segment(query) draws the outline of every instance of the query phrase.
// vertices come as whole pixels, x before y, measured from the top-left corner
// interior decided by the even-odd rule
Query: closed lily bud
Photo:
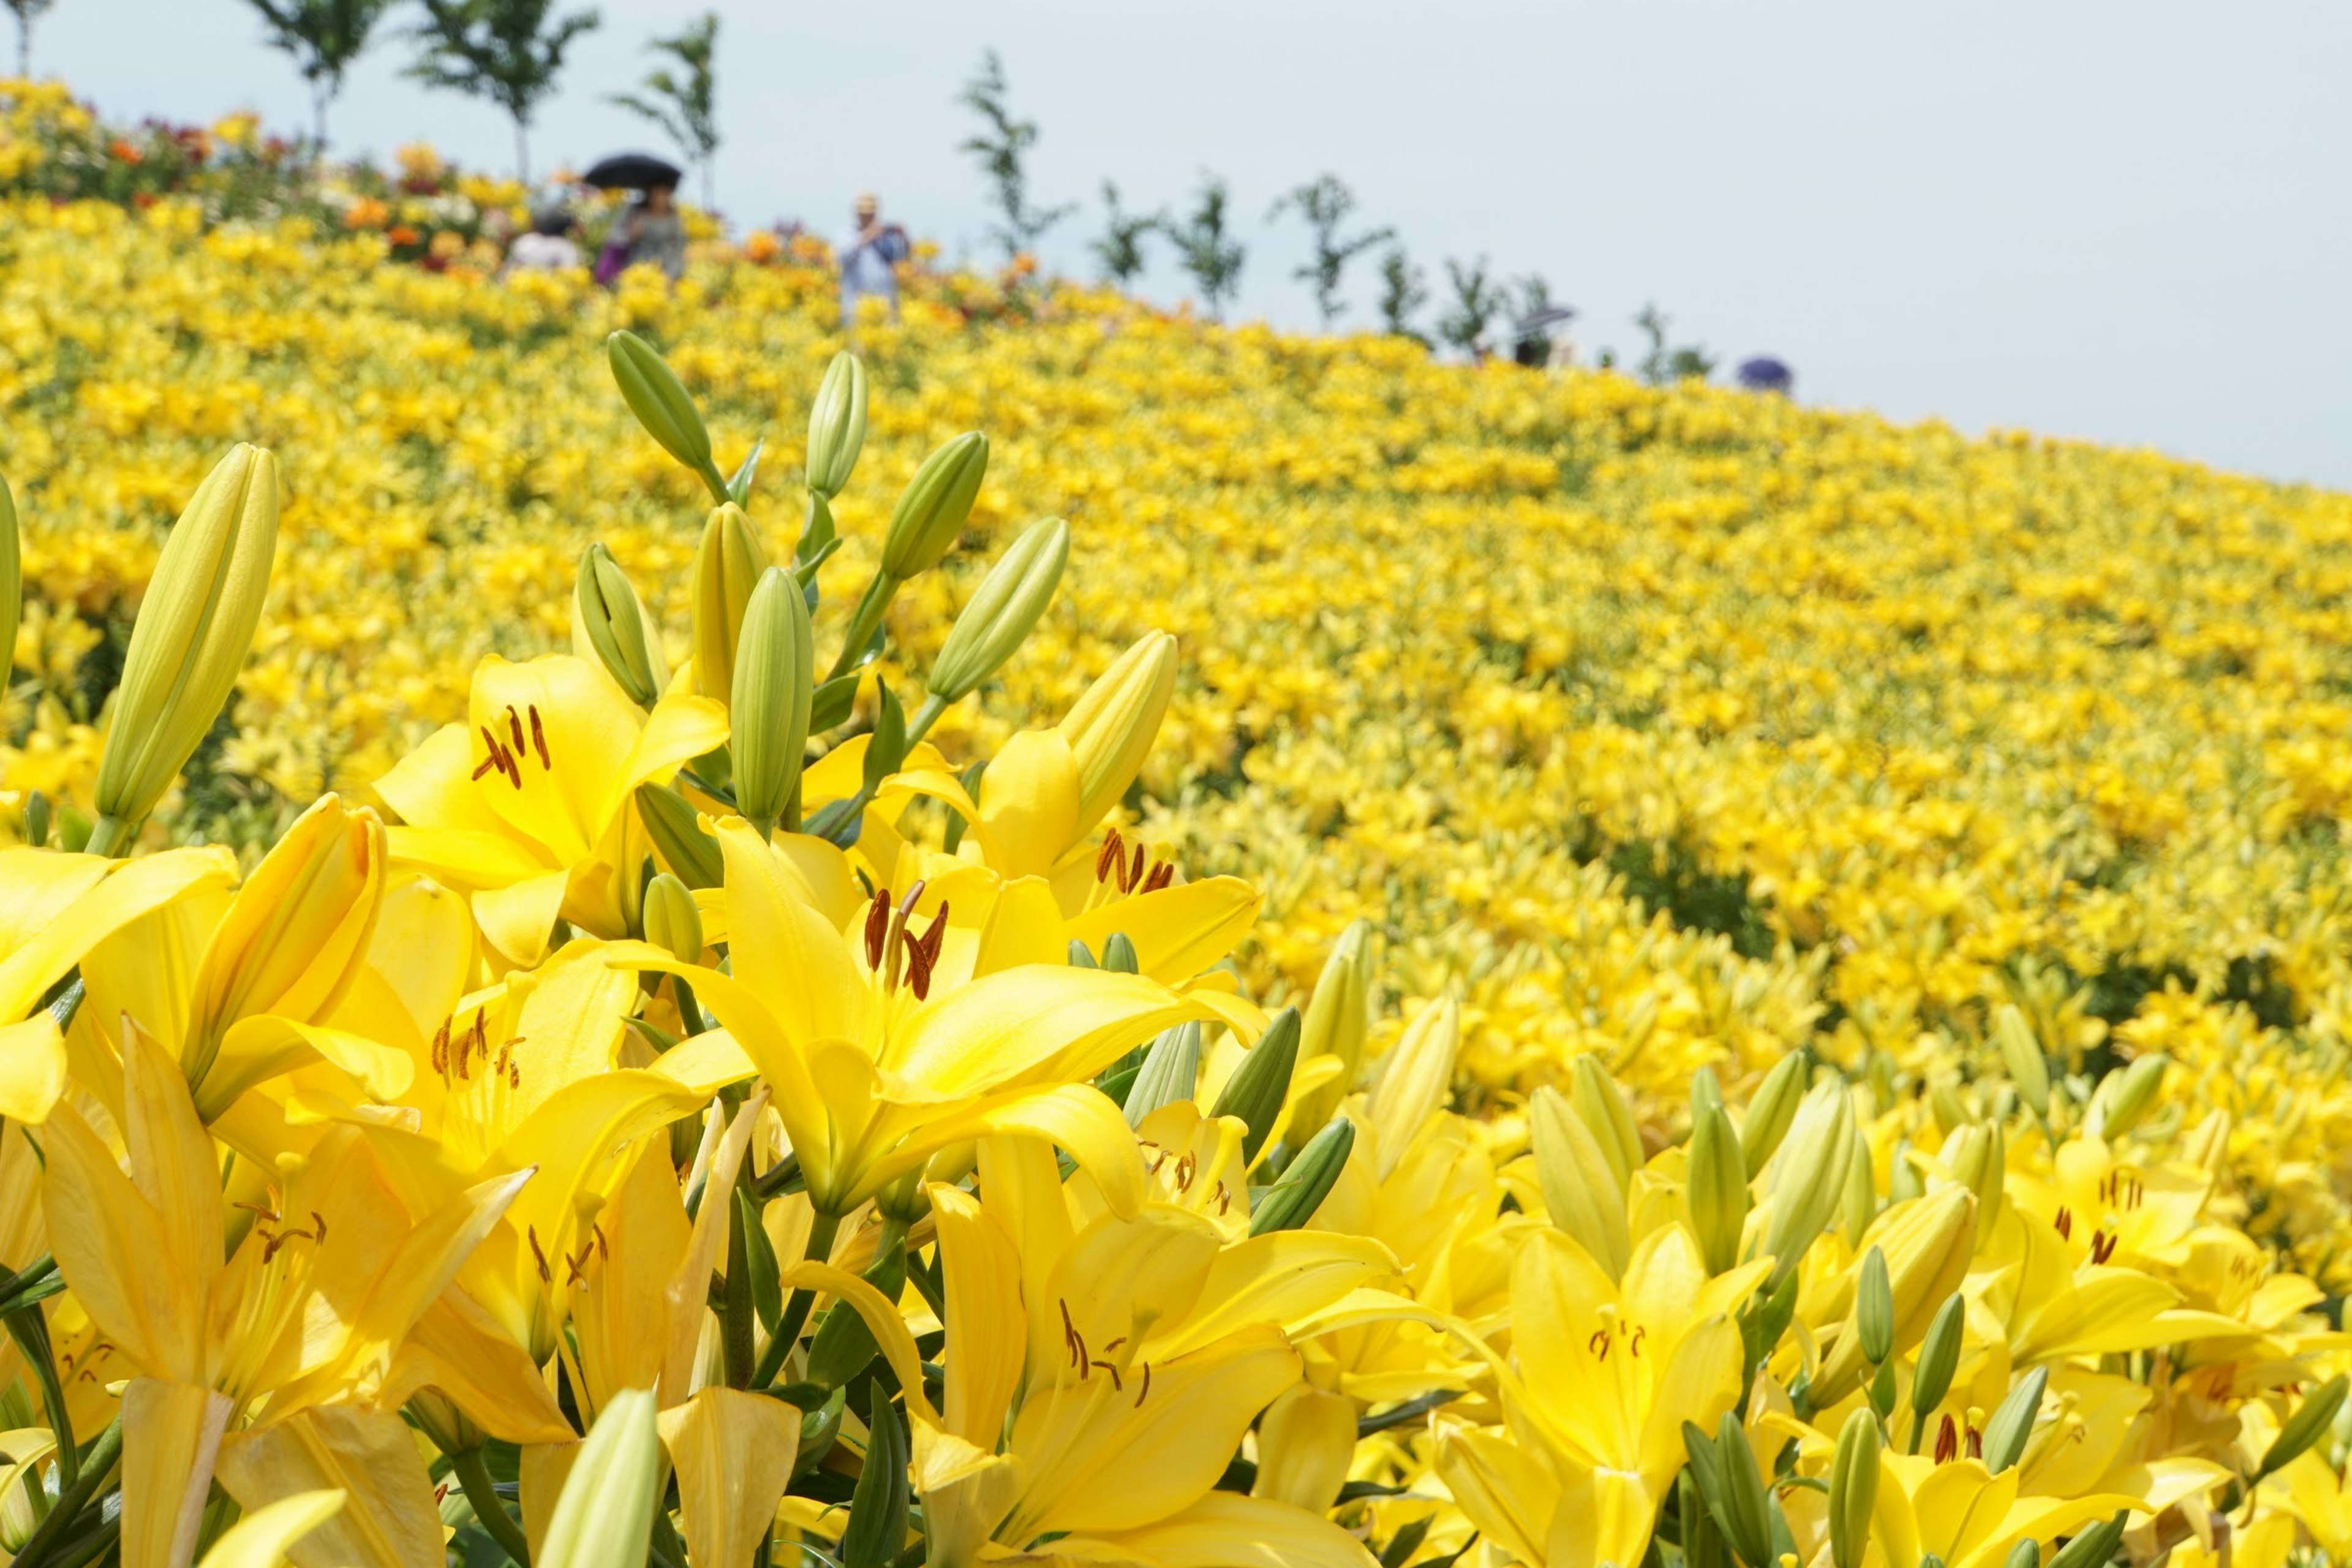
[[[952,546],[963,528],[985,474],[990,449],[986,437],[971,431],[943,445],[928,458],[898,501],[887,530],[881,562],[884,575],[903,583],[933,567]]]
[[[2015,1466],[2022,1458],[2037,1416],[2048,1380],[2048,1368],[2038,1366],[2031,1370],[2009,1393],[1985,1425],[1982,1439],[1982,1458],[1989,1473],[1997,1475]]]
[[[1172,698],[1176,671],[1176,641],[1169,633],[1155,631],[1147,633],[1087,688],[1057,727],[1072,750],[1079,772],[1078,832],[1086,833],[1125,795],[1148,758]]]
[[[751,596],[771,563],[765,546],[741,509],[729,502],[714,509],[709,516],[698,549],[692,605],[692,630],[695,689],[700,694],[723,702],[731,699],[735,654]]]
[[[1969,1188],[1977,1198],[1980,1223],[1989,1227],[1998,1223],[2003,1208],[2006,1166],[2005,1134],[1998,1124],[1978,1124],[1966,1127],[1957,1134],[1947,1160],[1955,1180]]]
[[[1106,972],[1129,974],[1139,973],[1139,957],[1131,940],[1122,931],[1115,931],[1105,938],[1102,956],[1099,967]]]
[[[718,500],[730,499],[726,482],[713,462],[710,437],[697,406],[674,372],[651,346],[630,331],[617,331],[607,339],[608,363],[625,402],[648,434],[678,462],[701,477]]]
[[[663,862],[689,889],[719,886],[723,879],[723,861],[717,840],[700,828],[698,810],[671,788],[649,784],[639,785],[635,795],[640,817]]]
[[[1741,1124],[1742,1153],[1748,1171],[1759,1173],[1775,1153],[1791,1124],[1806,1090],[1804,1058],[1799,1055],[1786,1056],[1768,1073],[1750,1100]]]
[[[211,470],[191,499],[163,545],[130,640],[95,790],[98,818],[87,847],[90,853],[118,854],[156,805],[221,712],[249,650],[269,579],[280,507],[278,464],[268,450],[240,443]]]
[[[52,823],[52,808],[46,794],[36,788],[27,794],[21,811],[21,827],[24,843],[33,847],[44,847],[47,845]]]
[[[1743,1560],[1759,1568],[1772,1563],[1771,1514],[1760,1469],[1737,1414],[1727,1410],[1720,1418],[1715,1447],[1721,1470],[1723,1499],[1731,1517],[1720,1520],[1726,1535]]]
[[[1301,1022],[1297,1008],[1286,1007],[1273,1016],[1257,1043],[1246,1053],[1223,1087],[1210,1115],[1240,1117],[1246,1129],[1242,1144],[1244,1165],[1254,1164],[1278,1119],[1296,1065]]]
[[[17,516],[12,495],[4,479],[0,477],[0,688],[5,688],[13,664],[13,652],[21,615],[22,596],[21,548]]]
[[[1956,1289],[1938,1308],[1922,1340],[1915,1365],[1911,1401],[1915,1413],[1923,1419],[1939,1405],[1949,1389],[1962,1351],[1965,1332],[1965,1305],[1963,1297]]]
[[[1690,1101],[1695,1121],[1698,1113],[1708,1108],[1722,1108],[1724,1104],[1719,1079],[1711,1067],[1701,1067],[1693,1075],[1690,1087]]]
[[[1624,1194],[1604,1151],[1565,1097],[1548,1085],[1538,1089],[1528,1103],[1528,1117],[1538,1181],[1553,1224],[1567,1233],[1612,1279],[1622,1279],[1630,1258],[1631,1239]]]
[[[1862,1377],[1866,1364],[1881,1362],[1918,1342],[1937,1308],[1960,1285],[1972,1257],[1979,1209],[1971,1194],[1963,1188],[1949,1185],[1930,1195],[1887,1211],[1870,1234],[1871,1250],[1883,1258],[1885,1294],[1882,1300],[1889,1325],[1885,1353],[1872,1355],[1861,1325],[1867,1292],[1859,1279],[1853,1312],[1811,1381],[1815,1399],[1824,1407],[1845,1395]]]
[[[2004,1560],[2003,1568],[2039,1568],[2040,1544],[2029,1536],[2013,1546]]]
[[[804,758],[814,680],[813,631],[801,587],[790,571],[773,566],[763,574],[747,609],[734,671],[730,715],[732,765],[738,807],[747,819],[766,830],[786,813],[798,786]]]
[[[2326,1435],[2338,1411],[2346,1403],[2347,1377],[2340,1373],[2309,1393],[2293,1415],[2283,1424],[2276,1437],[2265,1451],[2257,1468],[2256,1480],[2279,1472]]]
[[[1720,1101],[1696,1109],[1687,1152],[1687,1196],[1694,1226],[1709,1275],[1724,1274],[1737,1264],[1746,1220],[1750,1206],[1749,1191],[1739,1140]]]
[[[2047,1059],[2024,1015],[2014,1005],[2003,1005],[1997,1013],[1991,1032],[2018,1096],[2038,1116],[2047,1116],[2051,1084]]]
[[[866,433],[867,378],[861,362],[851,353],[835,353],[824,377],[809,415],[806,467],[808,489],[825,498],[835,497],[847,484]]]
[[[1055,519],[1038,522],[1024,532],[987,574],[958,617],[935,660],[929,679],[929,691],[935,701],[951,702],[963,698],[989,679],[1020,647],[1050,604],[1057,589],[1068,556],[1069,531],[1066,522]]]
[[[1302,1019],[1301,1062],[1329,1055],[1340,1063],[1341,1070],[1333,1080],[1307,1092],[1295,1106],[1289,1136],[1295,1139],[1313,1135],[1327,1123],[1360,1074],[1369,1034],[1370,979],[1370,924],[1360,918],[1343,931],[1328,957]]]
[[[1280,1230],[1301,1229],[1310,1223],[1343,1171],[1351,1153],[1356,1135],[1353,1124],[1343,1117],[1330,1121],[1306,1144],[1280,1178],[1252,1208],[1250,1232],[1253,1236]]]
[[[613,1394],[604,1405],[566,1478],[545,1535],[533,1557],[534,1568],[638,1568],[646,1559],[652,1518],[666,1475],[653,1396],[650,1389],[627,1389]]]
[[[1864,1138],[1856,1137],[1850,1161],[1843,1199],[1845,1229],[1849,1241],[1857,1246],[1879,1212],[1869,1145]]]
[[[1858,1409],[1851,1414],[1841,1429],[1830,1471],[1828,1502],[1831,1548],[1834,1568],[1862,1568],[1869,1541],[1869,1530],[1880,1472],[1882,1445],[1877,1420],[1867,1411]]]
[[[1832,1080],[1805,1096],[1775,1157],[1770,1215],[1762,1247],[1775,1261],[1770,1285],[1775,1286],[1795,1270],[1807,1249],[1834,1216],[1842,1196],[1854,1130],[1851,1100],[1843,1084]]]
[[[269,1015],[304,1023],[320,1022],[333,1010],[362,967],[381,904],[385,850],[384,826],[373,809],[348,810],[332,793],[312,805],[262,859],[236,894],[197,962],[182,1063],[204,1109],[203,1081],[229,1027],[244,1018]]]
[[[1621,1190],[1630,1185],[1632,1175],[1646,1163],[1641,1139],[1621,1089],[1594,1055],[1588,1053],[1576,1057],[1571,1065],[1570,1101],[1615,1173]]]
[[[2092,1135],[2112,1140],[2125,1136],[2139,1124],[2154,1106],[2169,1062],[2163,1053],[2149,1053],[2105,1076],[2093,1097],[2086,1118],[2086,1131]]]
[[[1147,1116],[1166,1105],[1193,1100],[1198,1091],[1201,1026],[1197,1021],[1185,1021],[1162,1031],[1153,1040],[1129,1089],[1123,1107],[1129,1127],[1139,1126]]]
[[[1885,1255],[1875,1245],[1864,1255],[1858,1272],[1854,1311],[1857,1340],[1864,1359],[1874,1367],[1885,1361],[1893,1351],[1895,1324],[1893,1297]]]
[[[574,653],[601,666],[635,703],[648,710],[656,702],[668,684],[668,673],[657,637],[652,633],[641,599],[610,552],[602,543],[592,543],[583,553],[575,583],[572,620]]]
[[[1936,1078],[1930,1084],[1929,1100],[1939,1131],[1948,1137],[1955,1131],[1974,1121],[1975,1117],[1961,1099],[1955,1080],[1948,1076]]]
[[[706,945],[700,915],[688,887],[676,876],[664,871],[654,876],[646,887],[644,898],[644,930],[646,941],[688,963],[698,963]]]
[[[2127,1521],[2126,1510],[2119,1510],[2108,1519],[2081,1530],[2053,1554],[2047,1568],[2102,1568],[2111,1561],[2122,1541]]]

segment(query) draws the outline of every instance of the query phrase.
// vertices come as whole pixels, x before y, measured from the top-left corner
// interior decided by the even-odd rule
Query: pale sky
[[[1045,0],[841,5],[714,0],[721,16],[719,206],[740,223],[794,215],[835,234],[856,190],[878,189],[888,214],[956,248],[982,248],[982,184],[957,146],[969,125],[952,99],[985,46],[1003,51],[1018,110],[1041,124],[1032,182],[1038,200],[1085,204],[1043,247],[1049,263],[1086,271],[1106,175],[1135,206],[1182,204],[1206,168],[1229,177],[1249,255],[1240,312],[1297,327],[1313,320],[1294,225],[1263,222],[1278,193],[1328,169],[1356,188],[1366,222],[1391,224],[1443,296],[1443,258],[1488,256],[1500,273],[1540,272],[1582,315],[1571,333],[1584,349],[1636,347],[1631,316],[1650,300],[1728,363],[1768,352],[1793,364],[1803,402],[2153,447],[2232,468],[2352,488],[2351,95],[2352,7],[2321,3],[1755,3],[1194,0],[1177,7]],[[60,0],[36,35],[36,70],[61,75],[110,115],[201,120],[248,106],[291,129],[308,122],[305,89],[242,0]],[[334,114],[336,149],[378,153],[420,138],[467,162],[511,168],[511,132],[495,110],[403,80],[408,8],[398,7]],[[609,0],[532,136],[539,167],[659,142],[656,132],[603,100],[643,72],[642,43],[703,5]],[[1375,277],[1360,263],[1352,321],[1370,320]],[[1184,282],[1163,264],[1144,291],[1172,302]]]

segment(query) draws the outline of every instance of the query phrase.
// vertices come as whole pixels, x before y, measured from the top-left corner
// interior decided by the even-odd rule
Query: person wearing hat
[[[571,236],[576,221],[567,207],[551,204],[533,210],[530,230],[514,240],[508,253],[506,265],[509,272],[526,270],[565,270],[583,266],[583,258],[580,247]]]
[[[857,230],[840,254],[842,318],[845,328],[855,322],[859,300],[869,296],[884,300],[894,320],[898,311],[898,282],[894,266],[910,254],[912,248],[903,226],[879,221],[877,198],[869,192],[858,195],[853,206]]]

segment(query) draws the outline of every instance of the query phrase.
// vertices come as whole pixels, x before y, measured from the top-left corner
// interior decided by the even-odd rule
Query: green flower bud
[[[1165,1105],[1195,1099],[1198,1089],[1201,1028],[1197,1022],[1188,1021],[1161,1031],[1153,1040],[1123,1103],[1126,1118],[1130,1127],[1139,1126],[1145,1118]]]
[[[1621,1089],[1592,1053],[1576,1056],[1571,1064],[1570,1100],[1574,1110],[1591,1133],[1616,1176],[1621,1190],[1629,1186],[1633,1173],[1646,1163],[1641,1139]]]
[[[1805,1062],[1801,1054],[1785,1057],[1769,1072],[1751,1099],[1741,1124],[1742,1152],[1747,1170],[1759,1173],[1775,1153],[1789,1129],[1806,1091]]]
[[[1310,1223],[1341,1174],[1354,1146],[1356,1132],[1352,1123],[1343,1117],[1331,1121],[1307,1143],[1281,1177],[1253,1207],[1249,1234],[1255,1236],[1274,1231],[1303,1228]]]
[[[1708,1107],[1721,1108],[1724,1104],[1719,1080],[1711,1067],[1701,1067],[1693,1075],[1690,1090],[1690,1100],[1695,1123],[1698,1113]]]
[[[1891,1360],[1881,1364],[1865,1388],[1865,1395],[1870,1408],[1882,1421],[1891,1416],[1896,1402],[1898,1392],[1895,1365]]]
[[[772,566],[761,576],[746,610],[730,703],[730,744],[737,804],[744,817],[766,830],[785,815],[795,795],[804,759],[814,678],[813,633],[804,597],[791,572]]]
[[[1992,1031],[1993,1038],[2021,1100],[2039,1117],[2047,1115],[2051,1085],[2047,1059],[2026,1018],[2015,1005],[2005,1004],[1997,1011]]]
[[[1750,1197],[1739,1139],[1719,1101],[1696,1109],[1687,1154],[1687,1196],[1695,1229],[1710,1275],[1723,1275],[1738,1263]]]
[[[1930,1083],[1929,1100],[1939,1131],[1948,1137],[1955,1131],[1974,1121],[1975,1118],[1960,1097],[1956,1081],[1948,1077],[1938,1077]]]
[[[765,546],[741,509],[730,503],[715,508],[709,514],[698,548],[692,605],[692,628],[695,688],[699,694],[725,702],[731,699],[735,655],[750,598],[770,563]]]
[[[667,868],[689,889],[720,886],[723,879],[723,861],[717,841],[699,826],[699,813],[673,789],[648,784],[638,786],[635,795],[640,818]]]
[[[1590,1130],[1558,1089],[1546,1086],[1537,1089],[1528,1106],[1529,1127],[1539,1184],[1553,1224],[1564,1230],[1613,1279],[1622,1278],[1631,1255],[1631,1237],[1624,1195],[1607,1156]]]
[[[21,811],[21,828],[25,843],[33,847],[44,847],[47,844],[52,823],[52,815],[50,804],[45,793],[36,788],[27,795]]]
[[[1729,1517],[1717,1519],[1736,1552],[1752,1568],[1768,1568],[1774,1561],[1770,1514],[1761,1472],[1737,1414],[1725,1411],[1714,1443],[1722,1478],[1722,1489]]]
[[[1890,1175],[1887,1201],[1889,1205],[1918,1197],[1924,1194],[1924,1181],[1916,1166],[1909,1156],[1907,1141],[1897,1141],[1890,1159]]]
[[[656,875],[646,886],[644,900],[644,929],[646,941],[688,963],[699,963],[706,942],[698,908],[687,885],[678,878],[667,872]]]
[[[1771,1210],[1762,1248],[1775,1260],[1770,1284],[1776,1286],[1795,1270],[1806,1251],[1833,1216],[1841,1199],[1854,1132],[1851,1099],[1843,1084],[1832,1079],[1804,1098],[1775,1157]]]
[[[2121,1542],[2127,1519],[2126,1510],[2119,1510],[2107,1520],[2086,1528],[2074,1536],[2052,1556],[2048,1568],[2100,1568],[2110,1562]]]
[[[1343,931],[1328,957],[1302,1020],[1301,1060],[1309,1062],[1326,1055],[1338,1058],[1341,1070],[1334,1079],[1307,1092],[1294,1109],[1290,1138],[1310,1137],[1327,1123],[1360,1074],[1368,1038],[1370,969],[1369,954],[1370,927],[1360,918]]]
[[[1077,832],[1085,834],[1127,793],[1148,757],[1171,701],[1175,685],[1176,642],[1168,633],[1157,631],[1146,633],[1087,689],[1057,727],[1070,745],[1079,771],[1080,793]]]
[[[1979,1124],[1963,1128],[1957,1135],[1946,1160],[1955,1180],[1969,1187],[1978,1199],[1979,1226],[1989,1228],[1999,1221],[2005,1194],[2006,1153],[2005,1134],[1998,1124]]]
[[[270,574],[281,502],[278,459],[265,449],[240,443],[215,467],[197,489],[164,543],[130,640],[94,795],[99,816],[88,847],[90,853],[118,854],[146,818],[215,721],[236,683],[258,621]]]
[[[1106,938],[1100,967],[1107,972],[1131,974],[1139,973],[1139,956],[1131,940],[1122,931],[1115,931]]]
[[[975,431],[955,437],[928,458],[898,501],[887,530],[881,570],[886,577],[904,582],[935,566],[960,536],[984,477],[989,450],[987,438]]]
[[[1067,962],[1070,966],[1092,970],[1100,967],[1092,952],[1081,940],[1074,938],[1069,940],[1067,950]]]
[[[2086,1117],[2086,1130],[2091,1135],[2109,1139],[2122,1138],[2137,1127],[2158,1102],[2158,1094],[2169,1064],[2163,1053],[2150,1053],[2136,1059],[2126,1067],[2111,1071],[2102,1080],[2093,1097]]]
[[[827,499],[838,494],[846,484],[862,448],[866,431],[867,380],[862,363],[851,353],[836,353],[824,377],[809,415],[806,467],[808,489]]]
[[[4,478],[0,478],[0,689],[5,689],[13,668],[13,652],[21,616],[22,593],[21,549],[17,516],[13,498]]]
[[[1846,1234],[1851,1244],[1857,1245],[1879,1213],[1869,1146],[1866,1141],[1859,1137],[1855,1140],[1849,1165],[1843,1200]]]
[[[1039,522],[1024,531],[986,575],[959,616],[933,665],[928,687],[934,702],[960,700],[989,679],[1019,648],[1052,601],[1068,557],[1069,531],[1066,523],[1057,519]]]
[[[2020,1542],[2011,1549],[2004,1560],[2003,1568],[2039,1568],[2040,1546],[2036,1541],[2030,1537]]]
[[[2310,1448],[2328,1432],[2339,1408],[2345,1405],[2347,1388],[2347,1376],[2340,1373],[2307,1394],[2294,1414],[2285,1422],[2260,1461],[2255,1478],[2257,1481],[2280,1471]]]
[[[617,330],[607,339],[608,363],[625,402],[647,433],[677,460],[701,477],[716,500],[724,502],[730,499],[726,481],[713,463],[710,437],[695,403],[673,371],[651,346],[630,331]]]
[[[1880,1472],[1881,1439],[1877,1420],[1868,1412],[1857,1409],[1850,1415],[1841,1429],[1830,1471],[1828,1506],[1832,1555],[1835,1568],[1862,1568],[1869,1541],[1869,1531]]]
[[[1858,1273],[1856,1287],[1856,1327],[1863,1356],[1873,1367],[1884,1363],[1894,1350],[1895,1308],[1885,1254],[1874,1245],[1864,1257]]]
[[[657,637],[651,634],[642,600],[607,549],[600,543],[593,543],[583,552],[575,583],[573,607],[574,652],[601,665],[627,695],[642,708],[651,709],[667,686],[668,674]]]
[[[1964,1345],[1965,1307],[1961,1293],[1955,1291],[1948,1297],[1929,1324],[1916,1357],[1911,1395],[1912,1409],[1923,1419],[1933,1412],[1948,1392]]]
[[[2035,1367],[2012,1387],[1987,1422],[1982,1437],[1982,1458],[1989,1472],[1997,1475],[2016,1465],[2022,1458],[2036,1419],[2048,1380],[2047,1367]]]
[[[665,1474],[652,1391],[631,1389],[614,1394],[599,1415],[567,1477],[534,1561],[535,1568],[639,1568],[646,1557],[651,1521]]]
[[[1212,1110],[1211,1116],[1237,1116],[1246,1124],[1243,1148],[1244,1165],[1254,1164],[1270,1135],[1283,1106],[1296,1064],[1300,1035],[1300,1016],[1296,1007],[1286,1007],[1273,1016],[1262,1037],[1232,1074]]]

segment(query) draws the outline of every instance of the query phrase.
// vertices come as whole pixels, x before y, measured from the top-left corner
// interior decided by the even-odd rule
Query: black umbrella
[[[651,154],[636,153],[613,155],[599,161],[581,177],[582,183],[594,188],[642,190],[663,187],[675,188],[681,183],[682,172],[672,163]]]
[[[1533,335],[1562,324],[1575,317],[1578,313],[1573,308],[1560,305],[1550,305],[1538,310],[1515,322],[1514,334],[1522,338]]]

